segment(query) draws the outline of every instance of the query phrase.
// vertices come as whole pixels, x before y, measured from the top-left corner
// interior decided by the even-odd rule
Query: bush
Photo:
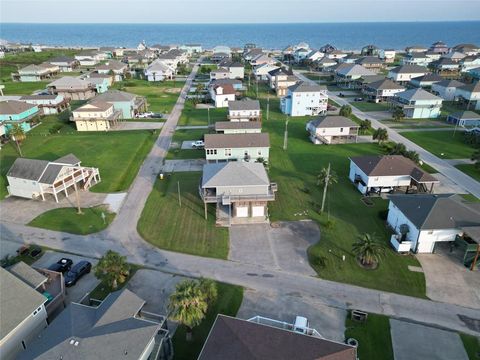
[[[314,257],[312,262],[314,266],[319,267],[317,268],[322,268],[322,269],[326,267],[327,263],[327,259],[325,256],[319,255]]]
[[[60,131],[63,127],[63,125],[61,124],[56,124],[50,128],[49,131],[50,134],[55,134],[60,132]]]
[[[334,220],[330,219],[329,219],[325,222],[324,226],[326,230],[333,230],[336,224]]]
[[[382,210],[378,212],[378,215],[381,220],[386,221],[388,216],[388,209],[384,209],[386,210]]]

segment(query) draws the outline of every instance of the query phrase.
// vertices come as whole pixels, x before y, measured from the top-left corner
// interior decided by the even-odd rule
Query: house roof
[[[227,73],[228,75],[229,71],[229,70],[225,68],[220,67],[220,68],[212,70],[211,73]]]
[[[394,73],[401,74],[417,73],[421,73],[423,74],[428,72],[427,68],[417,65],[411,64],[413,65],[403,65],[396,67],[391,70],[390,71]]]
[[[273,76],[282,75],[293,75],[293,73],[290,69],[282,68],[284,67],[281,67],[274,69],[268,72],[269,75],[273,77]]]
[[[48,62],[53,64],[56,63],[71,63],[76,62],[76,59],[72,57],[64,56],[58,56],[48,60]]]
[[[170,67],[158,59],[154,61],[147,67],[147,71],[154,72],[170,72],[172,71],[171,67]]]
[[[12,266],[8,269],[11,273],[28,285],[34,289],[36,289],[48,280],[48,278],[31,267],[22,261],[20,261]]]
[[[321,116],[316,119],[309,122],[317,128],[326,128],[347,127],[358,127],[360,126],[351,120],[343,116]]]
[[[257,100],[244,99],[246,100],[230,101],[228,102],[228,106],[229,110],[237,111],[246,110],[260,110],[260,102]]]
[[[236,92],[232,84],[219,84],[218,82],[213,85],[213,89],[216,91],[218,88],[222,88],[223,92],[224,95],[229,94],[235,94]]]
[[[29,344],[29,351],[21,353],[19,359],[71,359],[75,360],[86,359],[123,359],[128,360],[139,359],[152,339],[158,332],[160,325],[135,316],[143,306],[145,301],[127,289],[111,293],[98,307],[91,307],[75,303],[71,304],[56,317],[53,321],[42,333],[40,337]],[[71,344],[71,340],[78,341],[78,345]]]
[[[480,82],[476,82],[478,83],[464,85],[464,86],[459,87],[459,89],[464,90],[471,93],[475,93],[480,92]]]
[[[68,154],[55,160],[55,164],[56,163],[71,165],[76,165],[82,162],[81,161],[81,160],[73,154],[71,153],[69,154]]]
[[[95,99],[104,102],[129,102],[135,99],[137,96],[134,94],[118,90],[109,90],[105,92],[96,96]]]
[[[457,111],[459,112],[452,113],[447,116],[460,120],[480,120],[480,115],[472,111]]]
[[[444,78],[439,75],[429,73],[422,76],[411,79],[411,82],[420,82],[418,83],[425,82],[439,82],[444,80]]]
[[[22,68],[18,71],[25,73],[26,72],[43,72],[48,71],[51,66],[52,68],[52,65],[50,64],[41,63],[43,64],[32,64]]]
[[[0,267],[0,307],[2,313],[0,317],[0,339],[3,339],[38,308],[47,301],[47,298],[4,268]]]
[[[431,230],[440,229],[448,229],[480,225],[480,208],[476,207],[465,202],[457,195],[453,194],[417,194],[415,195],[392,195],[388,197],[402,213],[419,229],[427,229]]]
[[[289,91],[293,93],[298,92],[319,92],[326,89],[326,87],[317,85],[317,84],[300,81],[300,82],[297,83],[289,87],[288,88]]]
[[[36,105],[30,104],[23,101],[11,100],[6,100],[8,101],[4,101],[0,102],[0,114],[3,115],[11,115],[20,114],[33,108],[37,106]]]
[[[237,79],[228,79],[224,78],[226,79],[216,79],[211,82],[211,86],[222,85],[226,85],[228,84],[233,86],[234,85],[242,85],[242,81]]]
[[[442,100],[442,98],[438,97],[427,91],[420,88],[416,88],[418,89],[411,89],[401,92],[395,94],[395,96],[411,101],[424,100]]]
[[[224,162],[222,163],[217,163],[205,164],[203,167],[202,184],[202,188],[225,186],[258,186],[269,185],[270,183],[268,176],[263,164],[255,162]]]
[[[55,100],[55,99],[60,96],[55,94],[51,95],[47,95],[41,94],[43,95],[27,95],[21,96],[20,100]]]
[[[405,89],[404,87],[389,79],[384,79],[376,81],[375,81],[368,84],[368,88],[371,88],[377,90],[396,90]]]
[[[115,60],[108,60],[106,63],[99,65],[95,68],[98,70],[121,70],[125,68],[127,68],[128,65],[122,62]]]
[[[410,59],[427,59],[426,52],[413,52],[409,54],[406,57]]]
[[[362,156],[349,158],[354,163],[368,176],[391,176],[410,175],[415,180],[419,182],[439,182],[436,178],[419,168],[412,160],[400,155],[376,156]]]
[[[341,343],[331,341],[321,338],[302,334],[295,332],[222,315],[218,315],[199,356],[197,360],[221,360],[225,359],[234,360],[268,359],[285,360],[289,359],[304,360],[355,360],[357,355],[354,347]]]
[[[218,131],[228,129],[261,129],[261,123],[258,121],[220,121],[215,123],[215,130]]]
[[[91,83],[89,81],[73,77],[67,76],[66,76],[52,82],[47,85],[47,87],[54,87],[62,89],[76,88],[85,89],[89,87],[90,87]]]
[[[465,84],[456,80],[443,80],[436,83],[435,86],[446,87],[444,88],[451,87],[459,87],[465,85]]]
[[[367,64],[383,64],[382,60],[377,57],[373,56],[366,56],[357,60],[356,63],[360,65]]]
[[[250,134],[205,134],[205,148],[209,149],[214,148],[239,148],[262,147],[270,147],[269,134],[267,133],[254,133]]]
[[[371,75],[375,75],[375,72],[371,71],[372,70],[367,69],[361,65],[355,64],[347,64],[347,66],[338,68],[336,71],[337,74],[340,74],[346,76],[360,76]]]
[[[101,111],[103,112],[109,109],[113,106],[112,104],[95,98],[95,99],[88,103],[80,107],[73,111],[74,112],[82,112]]]

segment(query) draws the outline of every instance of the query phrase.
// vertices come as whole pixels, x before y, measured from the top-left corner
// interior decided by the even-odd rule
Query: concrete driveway
[[[415,359],[430,360],[468,360],[468,356],[466,352],[462,341],[458,333],[447,331],[416,324],[393,319],[390,319],[391,333],[394,356],[395,360],[411,360]]]
[[[275,268],[294,273],[300,273],[306,275],[317,276],[309,264],[306,251],[309,246],[319,241],[320,237],[320,231],[317,224],[312,221],[295,221],[291,222],[279,222],[272,225],[268,224],[235,225],[230,228],[230,246],[229,259],[234,261],[253,264],[267,268]]]
[[[131,121],[124,121],[122,122],[118,122],[114,129],[112,130],[116,131],[120,131],[141,130],[157,130],[162,128],[163,126],[163,122],[153,122]]]
[[[433,300],[449,303],[453,303],[471,308],[480,309],[480,270],[471,271],[463,266],[461,260],[461,255],[456,253],[450,253],[450,248],[448,244],[437,244],[435,248],[436,254],[417,254],[416,257],[420,262],[424,272],[426,280],[426,292],[428,297]]]
[[[240,308],[237,317],[244,319],[248,319],[257,316],[261,316],[289,323],[294,323],[296,316],[304,316],[310,321],[310,327],[318,331],[321,335],[327,339],[344,342],[345,320],[348,311],[326,306],[316,302],[314,298],[307,298],[295,293],[281,294],[277,293],[261,292],[250,290],[245,290],[243,300]]]
[[[48,268],[52,264],[56,262],[63,257],[72,259],[74,265],[82,260],[86,260],[92,263],[92,271],[88,274],[84,275],[74,286],[66,288],[66,306],[71,302],[79,302],[85,295],[93,290],[100,282],[94,275],[93,266],[97,264],[98,260],[96,259],[79,256],[71,254],[51,251],[46,251],[44,255],[31,266],[39,268]]]
[[[161,170],[166,173],[173,172],[197,172],[203,170],[203,166],[207,161],[204,159],[185,159],[181,160],[166,160],[164,165]]]

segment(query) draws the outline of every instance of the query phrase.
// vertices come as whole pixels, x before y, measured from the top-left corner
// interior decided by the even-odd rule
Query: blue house
[[[38,106],[33,104],[29,104],[25,102],[13,100],[9,100],[0,102],[0,122],[3,122],[5,125],[5,131],[7,135],[13,124],[20,124],[26,133],[31,129],[30,123],[29,121],[39,114],[39,110]]]

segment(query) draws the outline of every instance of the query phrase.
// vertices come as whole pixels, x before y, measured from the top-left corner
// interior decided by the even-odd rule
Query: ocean
[[[451,46],[461,43],[471,43],[480,44],[480,21],[467,21],[463,22],[405,22],[383,23],[316,23],[294,24],[24,24],[8,23],[0,24],[0,38],[14,42],[62,46],[114,46],[135,47],[141,40],[149,44],[175,44],[198,43],[208,49],[217,45],[242,46],[246,43],[254,43],[258,46],[271,49],[279,49],[291,44],[306,42],[313,48],[317,48],[327,43],[333,44],[340,49],[358,49],[367,44],[373,44],[382,48],[402,49],[409,45],[428,45],[440,40]]]

